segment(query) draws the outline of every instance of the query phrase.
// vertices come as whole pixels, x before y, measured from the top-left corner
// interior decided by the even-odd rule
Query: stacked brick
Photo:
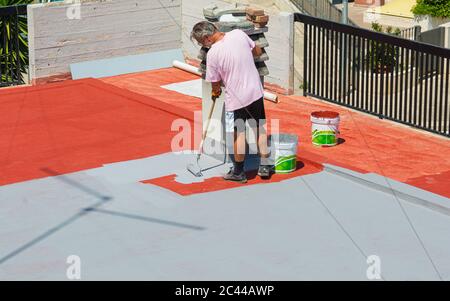
[[[228,32],[238,28],[243,31],[254,41],[256,45],[262,48],[263,52],[261,56],[255,58],[255,64],[263,82],[263,77],[268,75],[269,71],[265,63],[269,58],[266,52],[265,48],[269,46],[265,34],[268,30],[267,23],[268,25],[269,17],[264,12],[264,10],[255,9],[250,7],[240,7],[224,9],[219,8],[216,4],[214,4],[204,8],[204,17],[209,21],[214,23],[221,32]],[[208,48],[201,48],[198,58],[201,60],[199,71],[203,74],[203,78],[205,78],[206,72],[206,63]],[[224,22],[220,21],[220,17],[226,14],[231,14],[236,17],[240,21],[232,22]]]
[[[249,6],[246,10],[246,14],[247,20],[252,22],[255,26],[257,28],[259,28],[266,27],[269,21],[269,16],[265,14],[265,11],[261,9],[257,9],[250,7]]]

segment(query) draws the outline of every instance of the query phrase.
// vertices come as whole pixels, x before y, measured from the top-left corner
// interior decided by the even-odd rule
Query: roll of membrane
[[[197,67],[191,65],[178,61],[173,61],[173,67],[189,72],[195,74],[199,76],[203,76],[202,75],[201,71],[200,73]]]

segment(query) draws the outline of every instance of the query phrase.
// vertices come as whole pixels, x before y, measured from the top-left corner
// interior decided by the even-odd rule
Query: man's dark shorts
[[[234,111],[235,128],[239,132],[243,130],[245,131],[245,126],[242,130],[241,126],[244,125],[247,120],[251,126],[256,126],[260,127],[264,125],[266,117],[265,113],[264,102],[263,97],[245,107]]]

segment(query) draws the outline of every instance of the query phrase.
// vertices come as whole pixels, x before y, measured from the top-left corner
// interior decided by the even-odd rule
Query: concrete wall
[[[270,59],[266,63],[269,69],[270,75],[266,77],[266,82],[273,84],[280,88],[280,92],[287,94],[292,94],[294,89],[294,44],[293,17],[291,14],[283,13],[272,9],[271,5],[272,1],[259,1],[261,6],[266,9],[266,13],[270,16],[269,26],[269,32],[265,34],[270,46],[266,48]],[[191,30],[194,24],[200,21],[204,20],[203,13],[203,8],[212,3],[216,3],[220,5],[232,5],[237,2],[229,1],[187,0],[182,0],[182,48],[186,57],[196,59],[198,54],[199,48],[196,44],[192,43],[189,38]],[[245,3],[243,0],[237,3]]]
[[[70,77],[69,65],[73,63],[122,56],[139,54],[176,48],[181,48],[181,0],[83,0],[78,5],[69,0],[68,3],[53,3],[28,5],[29,22],[30,76],[33,83],[45,82]]]
[[[441,28],[442,26],[445,30],[444,47],[449,48],[450,48],[450,22],[440,25]]]
[[[443,24],[450,22],[450,18],[443,18],[433,17],[428,15],[424,16],[422,15],[420,16],[416,16],[414,21],[416,26],[417,25],[421,26],[422,30],[422,32],[434,29],[438,27]]]

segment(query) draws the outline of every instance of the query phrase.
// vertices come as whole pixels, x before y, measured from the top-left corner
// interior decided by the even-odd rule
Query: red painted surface
[[[173,68],[167,68],[153,71],[117,76],[101,79],[102,81],[140,94],[145,95],[164,102],[192,111],[201,110],[201,101],[197,98],[185,95],[182,95],[176,92],[161,88],[161,86],[167,85],[173,83],[194,80],[199,78],[198,76]]]
[[[298,153],[301,157],[321,164],[328,163],[362,173],[376,173],[450,198],[450,140],[394,123],[328,103],[299,96],[289,96],[279,95],[280,103],[265,102],[268,119],[273,118],[279,119],[282,132],[298,134],[300,143]],[[173,103],[187,110],[200,109],[199,99],[185,96],[159,88],[161,84],[166,84],[168,80],[175,78],[179,81],[194,79],[198,77],[176,69],[166,69],[125,76],[121,76],[104,80],[107,82],[169,103]],[[316,111],[333,111],[339,113],[340,119],[341,142],[338,146],[325,148],[313,146],[311,142],[311,113]]]
[[[448,174],[450,170],[450,140],[432,135],[388,121],[316,100],[300,97],[285,97],[281,96],[282,100],[278,105],[266,102],[268,110],[268,118],[277,118],[281,120],[281,131],[296,133],[300,138],[299,154],[305,155],[312,154],[306,157],[319,163],[328,163],[361,172],[375,173],[409,184],[414,183],[415,186],[450,198],[450,178]],[[341,144],[335,147],[323,148],[313,146],[311,142],[311,132],[310,113],[319,110],[329,110],[339,112],[340,119]],[[427,176],[434,179],[434,184],[430,185],[426,180]]]
[[[106,84],[93,79],[32,87],[12,89],[0,91],[0,129],[0,185],[40,178],[50,176],[48,170],[63,174],[98,167],[104,164],[146,157],[170,151],[170,142],[176,133],[170,131],[172,121],[177,118],[193,119],[193,113],[173,106],[166,103]]]
[[[197,76],[172,68],[108,78],[101,81],[93,79],[30,87],[0,90],[0,167],[0,185],[40,178],[49,176],[46,168],[59,173],[68,173],[98,167],[104,164],[142,158],[170,151],[170,141],[176,133],[170,131],[172,120],[181,117],[192,120],[194,110],[201,110],[201,101],[197,98],[160,88],[161,85],[197,79]],[[298,134],[300,141],[298,154],[302,161],[306,162],[305,167],[292,176],[320,171],[320,164],[328,163],[364,173],[373,172],[450,198],[450,139],[439,137],[327,103],[302,97],[279,95],[280,104],[265,102],[268,118],[279,118],[282,132]],[[310,114],[315,111],[337,111],[341,119],[342,143],[335,147],[319,148],[312,145]],[[155,179],[150,182],[186,194],[230,188],[235,184],[223,182],[220,178],[207,180],[203,183],[181,186],[170,177]],[[250,184],[259,183],[259,179],[251,179]],[[316,162],[309,170],[307,162]],[[287,176],[275,176],[273,182]]]
[[[270,180],[263,180],[256,175],[256,171],[251,172],[247,172],[248,183],[244,184],[225,181],[220,177],[211,178],[199,183],[195,183],[187,185],[176,182],[175,179],[176,175],[171,175],[159,178],[142,181],[142,183],[156,185],[170,190],[184,196],[201,193],[217,191],[250,185],[278,182],[292,178],[310,174],[318,173],[323,170],[323,166],[319,164],[300,157],[297,158],[298,163],[297,170],[289,174],[276,174],[272,176]]]

